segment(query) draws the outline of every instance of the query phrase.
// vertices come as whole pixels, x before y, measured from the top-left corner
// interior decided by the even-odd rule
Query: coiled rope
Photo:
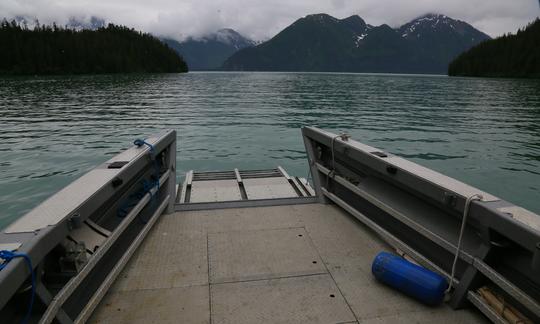
[[[469,213],[471,203],[475,200],[482,200],[483,198],[480,194],[475,194],[469,197],[468,197],[465,203],[462,220],[456,251],[453,262],[452,267],[449,285],[445,292],[448,295],[453,287],[453,285],[457,263],[462,247],[462,241],[467,220]]]
[[[29,270],[31,274],[31,292],[30,301],[27,310],[26,314],[21,323],[28,323],[31,315],[35,297],[35,291],[36,287],[35,278],[35,273],[33,269],[32,262],[30,258],[27,254],[23,253],[16,253],[12,251],[6,250],[0,250],[0,259],[5,260],[0,266],[0,271],[5,268],[10,261],[15,258],[23,258],[26,262],[28,266]]]

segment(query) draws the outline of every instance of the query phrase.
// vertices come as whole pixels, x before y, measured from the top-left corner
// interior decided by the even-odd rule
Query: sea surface
[[[422,164],[540,214],[540,80],[457,78],[441,76],[311,73],[189,73],[182,74],[0,78],[0,227],[3,227],[90,169],[131,145],[134,139],[144,137],[163,129],[175,129],[178,133],[178,179],[187,170],[261,169],[282,165],[290,174],[307,177],[307,166],[300,130],[303,125],[315,125],[334,132],[346,131],[357,140]]]

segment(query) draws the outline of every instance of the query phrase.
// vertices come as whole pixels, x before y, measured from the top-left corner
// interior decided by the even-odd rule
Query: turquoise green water
[[[0,80],[0,227],[4,226],[85,172],[131,144],[135,138],[170,128],[178,130],[178,165],[179,175],[190,169],[209,170],[267,168],[283,165],[290,174],[306,176],[307,167],[299,128],[304,125],[315,125],[333,131],[347,131],[357,140],[407,158],[487,191],[540,214],[540,80],[506,80],[451,78],[440,76],[278,73],[189,73],[188,74],[13,78]]]

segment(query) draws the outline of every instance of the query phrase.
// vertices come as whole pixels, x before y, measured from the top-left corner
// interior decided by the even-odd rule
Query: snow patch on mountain
[[[363,33],[359,35],[356,35],[355,45],[357,48],[360,47],[361,41],[369,34],[365,33]]]
[[[414,20],[410,23],[402,27],[405,27],[402,32],[401,37],[407,37],[410,35],[416,35],[416,37],[420,37],[417,30],[421,27],[425,27],[433,29],[436,29],[442,26],[447,26],[453,29],[456,29],[455,25],[456,21],[451,18],[441,14],[429,14],[422,17],[418,18]]]
[[[368,34],[369,30],[370,30],[374,27],[372,25],[366,24],[366,27],[365,32],[364,32],[360,34],[355,36],[355,45],[357,48],[360,47],[360,46],[362,42]]]

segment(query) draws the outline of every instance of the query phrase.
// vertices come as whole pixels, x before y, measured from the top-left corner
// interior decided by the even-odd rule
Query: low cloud
[[[510,32],[514,32],[539,16],[540,10],[538,0],[408,0],[328,0],[324,1],[306,0],[226,0],[155,0],[151,1],[141,0],[0,0],[0,17],[12,18],[19,16],[38,19],[42,23],[52,23],[65,24],[73,17],[88,22],[92,16],[103,18],[108,22],[121,24],[158,35],[170,37],[180,40],[188,36],[198,37],[224,27],[232,28],[256,40],[268,39],[299,18],[311,13],[327,13],[338,18],[344,18],[354,14],[359,15],[370,24],[377,25],[385,23],[391,26],[398,26],[420,15],[431,12],[444,14],[467,22],[477,28],[494,37]]]

